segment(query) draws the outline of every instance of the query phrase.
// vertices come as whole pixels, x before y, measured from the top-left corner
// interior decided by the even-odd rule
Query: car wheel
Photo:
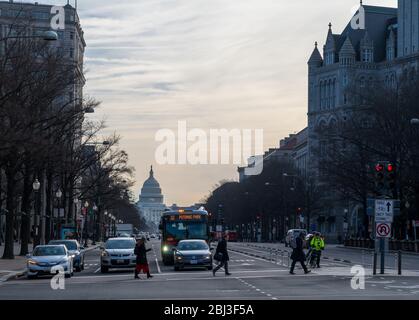
[[[27,279],[32,280],[32,279],[36,279],[38,277],[35,275],[27,275]]]
[[[181,269],[177,266],[175,266],[174,269],[175,271],[179,271]]]
[[[106,273],[110,270],[109,269],[108,267],[101,266],[101,273]]]
[[[71,278],[72,274],[71,276],[71,273],[67,273],[66,275],[65,273],[65,278]]]
[[[77,272],[81,272],[81,267],[75,267],[75,271]]]

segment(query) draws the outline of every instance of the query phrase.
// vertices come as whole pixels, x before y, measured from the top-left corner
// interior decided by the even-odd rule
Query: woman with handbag
[[[214,277],[216,273],[220,268],[224,267],[225,271],[225,275],[231,275],[228,270],[228,264],[229,258],[227,248],[227,239],[226,241],[227,236],[224,234],[219,242],[217,246],[215,256],[214,254],[214,259],[218,261],[219,263],[217,267],[213,270],[213,275]]]

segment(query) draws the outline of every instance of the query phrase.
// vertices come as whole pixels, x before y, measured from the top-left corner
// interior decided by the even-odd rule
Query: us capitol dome
[[[139,196],[139,200],[137,203],[141,216],[144,217],[148,224],[155,228],[157,232],[157,230],[162,214],[167,207],[163,204],[164,199],[160,185],[154,176],[153,166],[151,166],[149,177],[144,183]]]

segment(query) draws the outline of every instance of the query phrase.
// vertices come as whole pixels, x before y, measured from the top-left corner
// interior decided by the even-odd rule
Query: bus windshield
[[[177,240],[188,239],[202,239],[207,240],[207,224],[203,222],[193,222],[175,221],[171,221],[166,223],[166,231],[167,237],[172,237]]]

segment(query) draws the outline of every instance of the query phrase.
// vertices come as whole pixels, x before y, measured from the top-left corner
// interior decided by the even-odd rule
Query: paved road
[[[372,277],[367,274],[365,290],[352,290],[351,285],[351,264],[332,260],[324,260],[322,269],[314,269],[311,274],[305,276],[300,268],[296,269],[297,276],[288,275],[287,259],[272,259],[267,248],[271,244],[258,244],[259,248],[241,243],[229,244],[230,252],[230,269],[232,276],[227,277],[220,271],[214,279],[210,271],[200,270],[175,272],[172,267],[162,265],[160,261],[160,244],[156,240],[146,244],[154,249],[149,253],[149,262],[154,279],[133,280],[133,270],[119,270],[111,271],[107,274],[101,274],[99,266],[100,250],[94,250],[86,254],[86,270],[65,281],[65,290],[51,290],[50,278],[33,280],[21,279],[7,282],[0,285],[0,299],[150,299],[169,300],[208,299],[231,300],[235,299],[258,300],[307,299],[419,299],[419,273],[412,272],[411,276],[396,276],[390,275]],[[340,253],[342,249],[335,248]]]

